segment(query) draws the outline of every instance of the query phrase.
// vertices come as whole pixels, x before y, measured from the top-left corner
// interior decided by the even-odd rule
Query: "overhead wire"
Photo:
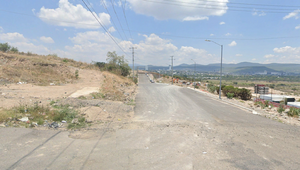
[[[207,39],[211,39],[214,40],[212,39],[225,40],[263,40],[280,39],[285,39],[300,38],[300,36],[289,36],[283,37],[285,36],[279,37],[269,37],[253,38],[221,38],[205,37],[193,37],[177,35],[171,35],[156,33],[154,34],[168,37],[173,37],[187,39],[203,39],[203,40]],[[130,30],[133,32],[147,34],[151,34],[153,33],[142,31]],[[129,30],[124,30],[127,31]]]
[[[121,23],[119,19],[118,14],[117,15],[116,11],[114,7],[114,2],[113,4],[112,0],[110,0],[110,1],[112,5],[113,10],[116,16],[120,26],[123,31],[124,34],[127,40],[128,40],[128,39],[125,33]]]
[[[112,17],[111,18],[111,20],[113,24],[114,25],[116,30],[121,38],[122,39],[124,39],[122,35],[120,33]],[[100,0],[102,1],[102,6],[106,9],[107,13],[111,16],[110,12],[109,11],[107,8],[106,4],[105,4],[104,0]]]
[[[253,8],[257,9],[268,10],[293,10],[291,9],[283,9],[283,7],[290,8],[293,6],[276,6],[277,7],[281,7],[279,8],[260,8],[259,5],[251,5],[254,6],[259,6],[257,7],[245,7],[238,5],[240,6],[231,6],[231,3],[229,2],[225,5],[228,5],[228,7],[242,9],[253,9]],[[215,4],[220,2],[216,1],[204,1],[198,0],[196,1],[205,2],[217,2],[214,4],[202,4],[190,2],[185,2],[178,0],[162,0],[165,1],[169,1],[171,3],[178,2],[176,3],[185,4],[193,4],[197,6],[201,5],[208,6],[224,7],[224,5],[221,5]],[[293,7],[296,11],[295,6],[294,5]],[[223,3],[225,3],[224,1]],[[268,5],[267,7],[269,7]]]
[[[209,2],[215,2],[219,3],[234,4],[246,5],[255,6],[253,5],[262,6],[269,6],[284,7],[296,7],[300,8],[300,6],[294,6],[280,5],[265,4],[259,4],[245,3],[230,2],[223,2],[212,0],[207,1],[209,0],[198,0],[196,1]]]
[[[232,11],[247,12],[254,12],[255,8],[249,8],[249,10],[247,10],[239,9],[239,7],[237,7],[236,6],[237,9],[232,9],[226,6],[218,6],[221,8],[213,7],[207,7],[207,5],[203,4],[202,3],[202,7],[199,3],[199,5],[185,5],[178,3],[169,2],[165,2],[150,0],[142,0],[146,2],[158,3],[167,5],[171,5],[187,7],[194,8],[209,9],[226,10]],[[264,11],[262,12],[275,13],[290,13],[292,9],[275,9],[267,8],[264,10],[272,10],[270,11]],[[288,11],[273,11],[275,10],[290,10]],[[297,10],[299,9],[295,9],[293,10]],[[243,8],[244,7],[240,7],[241,8]],[[212,6],[214,5],[209,5]]]
[[[129,28],[129,27],[126,15],[125,10],[126,4],[126,0],[125,1],[123,6],[122,0],[120,0],[122,7],[124,17],[126,22],[127,28],[129,30],[129,34],[132,41],[133,40],[131,32]]]
[[[109,36],[115,43],[123,52],[124,54],[128,55],[123,49],[116,41],[113,37],[101,22],[102,21],[99,21],[98,17],[96,17],[94,13],[92,11],[88,6],[84,0],[82,0],[82,1],[88,9],[90,12],[101,26]]]
[[[276,37],[271,37],[253,38],[237,38],[239,39],[233,38],[222,38],[204,37],[193,37],[177,35],[171,35],[156,33],[154,34],[163,36],[180,38],[191,39],[217,39],[234,40],[259,40],[276,39],[287,39],[300,38],[300,36],[296,36]],[[43,18],[48,20],[61,22],[68,23],[76,24],[94,26],[98,26],[94,24],[89,24],[80,22],[76,22],[66,21],[61,20],[49,19],[45,17],[38,17],[34,15],[27,14],[13,11],[11,11],[0,9],[0,11],[2,11],[19,15],[31,17],[38,18]],[[125,30],[123,31],[128,31],[139,33],[148,34],[152,34],[151,32],[139,31],[130,29],[130,30],[123,29]]]

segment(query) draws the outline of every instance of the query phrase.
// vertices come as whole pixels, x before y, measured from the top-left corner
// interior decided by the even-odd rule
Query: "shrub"
[[[220,86],[215,86],[215,90],[217,93],[218,95],[220,90],[219,87]],[[222,92],[222,88],[221,86],[221,90]]]
[[[266,100],[264,102],[265,107],[269,107],[269,102],[270,101]]]
[[[239,90],[239,97],[243,100],[250,100],[252,96],[251,92],[250,91],[250,90],[243,88]]]
[[[208,90],[210,93],[214,93],[216,89],[216,87],[214,85],[210,84],[207,85]]]
[[[6,52],[10,51],[11,47],[8,43],[0,43],[0,51],[5,52]]]
[[[79,77],[79,71],[77,69],[75,72],[75,78],[78,79]]]
[[[278,108],[278,110],[277,108],[278,113],[283,113],[281,112],[285,111],[285,109],[284,104],[281,103]]]
[[[12,47],[10,51],[16,53],[18,53],[19,52],[17,47]]]
[[[300,109],[299,108],[291,107],[288,113],[287,112],[288,116],[299,116],[300,112]]]
[[[232,99],[234,97],[234,93],[227,93],[227,97],[230,99]]]

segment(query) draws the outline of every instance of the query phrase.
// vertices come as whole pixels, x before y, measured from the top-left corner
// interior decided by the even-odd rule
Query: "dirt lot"
[[[91,69],[83,69],[69,65],[63,67],[69,73],[73,73],[78,69],[78,77],[75,79],[73,75],[73,80],[65,83],[48,83],[44,85],[35,85],[37,84],[24,81],[16,82],[5,78],[6,74],[5,70],[3,68],[9,68],[7,63],[11,63],[11,61],[7,62],[2,62],[2,71],[0,75],[0,79],[3,80],[0,84],[0,111],[4,109],[10,109],[16,106],[33,106],[31,105],[48,106],[51,104],[58,105],[69,105],[70,108],[78,110],[80,114],[84,116],[87,122],[99,123],[112,120],[114,114],[115,118],[114,121],[129,120],[133,115],[133,109],[135,102],[136,86],[132,81],[127,78],[118,76],[108,72],[100,72],[99,70]],[[20,64],[23,60],[19,61],[19,59],[13,59],[15,64]]]

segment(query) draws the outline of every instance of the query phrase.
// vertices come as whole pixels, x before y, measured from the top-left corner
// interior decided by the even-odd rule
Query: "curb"
[[[258,113],[254,110],[240,105],[227,101],[221,99],[220,101],[219,99],[219,101],[227,103],[235,106],[249,111],[253,113],[251,114],[261,114],[259,113]],[[218,99],[218,97],[214,95],[210,94],[209,93],[194,89],[190,87],[186,87],[189,89],[205,95],[213,98]]]

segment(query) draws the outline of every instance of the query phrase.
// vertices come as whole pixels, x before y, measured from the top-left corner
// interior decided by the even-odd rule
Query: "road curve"
[[[42,131],[22,128],[0,128],[0,169],[61,169],[130,170],[184,170],[219,169],[300,169],[299,155],[300,151],[300,128],[270,120],[224,103],[189,89],[165,84],[150,83],[145,75],[140,74],[138,92],[136,99],[135,115],[132,121],[127,122],[116,118],[115,122],[108,122],[99,127],[85,131],[67,132],[69,131],[46,130]]]

